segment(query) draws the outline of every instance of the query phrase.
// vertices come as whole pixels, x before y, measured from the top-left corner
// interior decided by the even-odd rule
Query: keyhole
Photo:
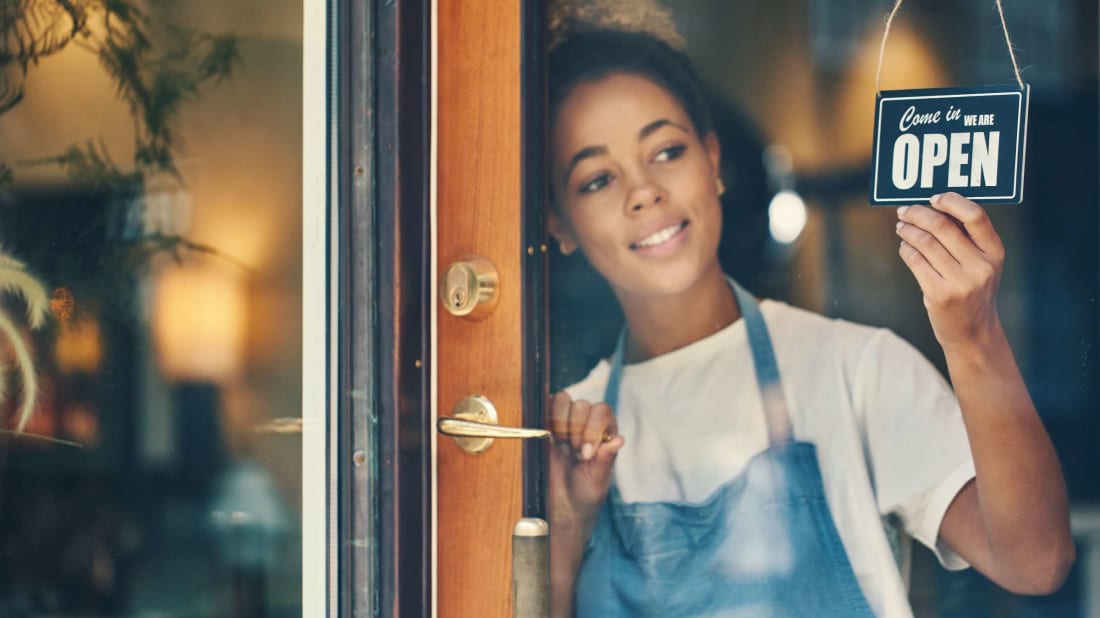
[[[495,307],[496,297],[497,274],[491,263],[483,258],[474,256],[468,259],[451,264],[447,269],[438,289],[440,306],[453,315],[472,320],[483,319]]]
[[[467,291],[463,288],[455,288],[452,292],[452,303],[456,309],[461,309],[465,304],[467,300]]]

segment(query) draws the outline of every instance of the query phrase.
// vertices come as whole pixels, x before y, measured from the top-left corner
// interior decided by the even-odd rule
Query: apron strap
[[[768,428],[769,444],[785,443],[793,439],[788,410],[773,349],[764,319],[755,298],[732,279],[727,277],[745,322],[757,382]],[[624,326],[617,343],[611,362],[611,368],[604,399],[615,413],[618,408],[618,398],[623,368],[627,330]]]
[[[727,278],[734,292],[744,320],[752,355],[757,382],[766,419],[770,444],[786,443],[793,438],[788,409],[782,387],[777,361],[765,321],[755,298],[731,278]]]

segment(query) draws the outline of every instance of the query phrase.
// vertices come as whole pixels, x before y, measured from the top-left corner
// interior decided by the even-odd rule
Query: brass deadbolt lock
[[[449,314],[473,320],[486,318],[496,306],[499,299],[499,275],[493,264],[483,257],[473,256],[453,263],[447,268],[440,279],[440,298],[443,306]]]

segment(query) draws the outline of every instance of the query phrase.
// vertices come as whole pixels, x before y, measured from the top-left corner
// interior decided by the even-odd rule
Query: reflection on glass
[[[252,616],[301,615],[300,497],[301,300],[301,3],[105,3],[80,1],[67,3],[14,3],[0,27],[0,177],[0,548],[0,615],[106,615]]]
[[[985,358],[978,373],[962,370],[945,309],[923,299],[918,279],[899,254],[898,212],[866,205],[876,69],[884,6],[864,1],[808,0],[763,4],[670,0],[662,2],[595,0],[551,4],[549,228],[559,249],[551,257],[551,426],[556,438],[548,475],[555,615],[716,615],[736,611],[799,616],[811,600],[815,615],[871,615],[950,615],[961,606],[992,615],[1025,612],[1056,616],[1093,612],[1099,587],[1096,458],[1089,436],[1096,437],[1097,256],[1097,31],[1094,18],[1067,37],[1064,26],[1092,13],[1070,3],[1016,2],[1006,16],[1026,67],[1030,48],[1047,62],[1024,73],[1034,87],[1026,204],[988,208],[991,226],[1008,251],[996,298],[998,330],[1010,346],[1023,379],[1005,351]],[[996,12],[909,5],[897,16],[884,63],[883,89],[1006,82],[1013,78],[1004,42],[975,34],[1000,27]],[[1036,542],[1013,547],[1028,559],[992,565],[957,525],[978,488],[998,494],[988,470],[1021,456],[1043,488],[1001,487],[1007,500],[996,513],[1031,513]],[[992,457],[983,449],[1015,429],[1028,446]],[[692,303],[646,303],[645,296],[692,298]],[[738,297],[722,273],[760,296]],[[769,340],[780,370],[773,380],[766,349]],[[982,230],[956,236],[980,248]],[[769,328],[767,336],[753,326],[756,308]],[[996,42],[1003,62],[988,62]],[[974,481],[974,460],[987,475]]]

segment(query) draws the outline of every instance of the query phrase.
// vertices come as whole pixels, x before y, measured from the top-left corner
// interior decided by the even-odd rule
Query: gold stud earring
[[[560,242],[559,247],[560,253],[565,256],[569,256],[576,250],[576,246],[572,243]]]
[[[720,177],[716,177],[717,192],[716,190],[717,196],[723,196],[726,190],[724,183]]]

